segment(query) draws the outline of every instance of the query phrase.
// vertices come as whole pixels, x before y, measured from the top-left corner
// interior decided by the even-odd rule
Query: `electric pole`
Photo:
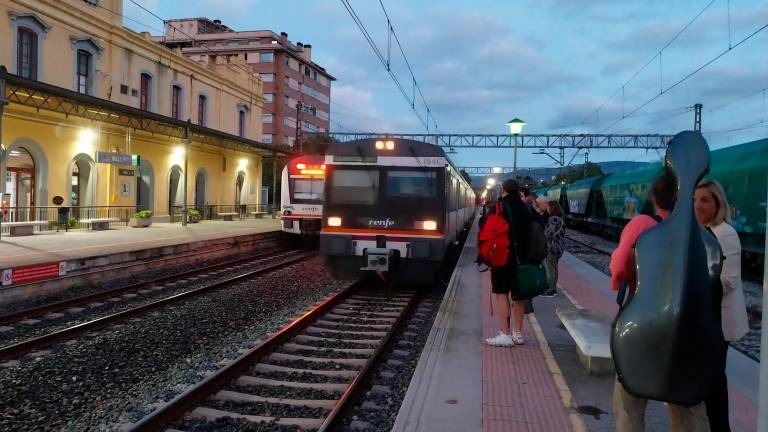
[[[696,103],[694,106],[695,116],[694,127],[694,131],[699,132],[701,132],[701,112],[703,105],[700,103]]]
[[[303,145],[301,139],[301,125],[300,116],[303,105],[302,101],[297,101],[296,108],[296,135],[295,140],[297,144],[298,142],[299,148],[299,152],[303,154]]]

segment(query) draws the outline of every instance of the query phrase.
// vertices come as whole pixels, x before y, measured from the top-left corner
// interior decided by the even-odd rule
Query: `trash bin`
[[[57,210],[57,232],[59,227],[63,225],[65,228],[65,230],[68,230],[69,216],[69,207],[59,207]]]

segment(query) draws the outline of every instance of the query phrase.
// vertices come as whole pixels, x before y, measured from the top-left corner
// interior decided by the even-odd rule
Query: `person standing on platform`
[[[540,296],[545,297],[553,297],[557,295],[558,263],[563,254],[564,248],[565,229],[561,207],[557,201],[548,201],[545,205],[547,209],[548,218],[545,230],[545,234],[547,241],[547,256],[545,260],[545,267],[549,289]]]
[[[747,313],[741,278],[741,244],[737,233],[730,223],[730,210],[725,192],[718,182],[710,180],[700,182],[695,191],[694,200],[695,215],[699,224],[711,230],[720,244],[724,258],[722,270],[720,275],[723,291],[721,310],[722,329],[725,341],[721,353],[723,367],[725,368],[729,343],[741,339],[749,330]],[[726,372],[723,368],[719,375],[712,393],[705,401],[708,419],[712,431],[730,431],[728,393]]]
[[[634,249],[638,238],[642,233],[668,217],[675,205],[677,184],[675,174],[666,169],[651,185],[651,193],[655,210],[655,216],[641,214],[632,218],[622,231],[619,243],[610,258],[611,288],[617,292],[623,283],[627,283],[630,293],[634,293],[637,282]],[[614,383],[613,396],[613,408],[617,432],[643,432],[645,428],[645,411],[648,399],[636,398],[627,392],[617,378]],[[703,403],[690,408],[672,404],[666,404],[670,415],[671,432],[703,432],[709,430],[707,422],[703,420],[704,410]]]
[[[495,294],[497,319],[499,324],[499,333],[495,336],[485,340],[486,344],[497,346],[512,346],[524,343],[522,328],[525,310],[525,302],[516,299],[515,292],[515,280],[517,268],[517,261],[522,263],[527,261],[526,252],[528,247],[532,217],[520,196],[520,186],[518,182],[512,179],[507,179],[502,185],[501,200],[503,204],[505,218],[510,228],[510,257],[506,266],[496,269],[491,269],[492,292]],[[512,309],[512,330],[510,333],[510,309]],[[510,298],[514,302],[510,308]]]

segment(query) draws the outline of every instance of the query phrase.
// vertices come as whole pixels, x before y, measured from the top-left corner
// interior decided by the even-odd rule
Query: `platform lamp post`
[[[522,129],[527,124],[522,120],[518,118],[514,118],[506,123],[510,130],[510,132],[514,137],[514,150],[513,173],[513,178],[516,179],[517,163],[517,156],[518,136],[522,133]]]
[[[182,226],[187,226],[187,208],[188,200],[187,196],[188,190],[187,184],[188,178],[188,157],[190,138],[190,130],[191,120],[188,119],[187,124],[184,129],[184,167],[183,172],[184,176],[183,191],[183,200],[181,213],[182,217]]]

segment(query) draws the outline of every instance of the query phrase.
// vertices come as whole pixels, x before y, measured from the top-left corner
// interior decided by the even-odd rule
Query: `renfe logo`
[[[388,228],[394,225],[396,221],[389,219],[391,218],[386,218],[388,219],[380,220],[370,219],[368,223],[370,227],[384,228]]]

